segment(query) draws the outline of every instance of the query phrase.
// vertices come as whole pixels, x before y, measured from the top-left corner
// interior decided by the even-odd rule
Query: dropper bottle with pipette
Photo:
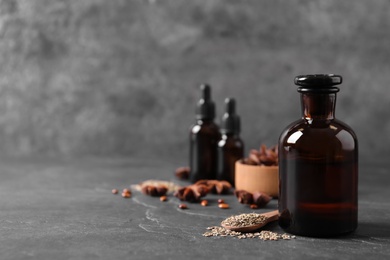
[[[216,179],[217,165],[217,143],[220,138],[220,133],[218,125],[214,122],[215,114],[215,105],[211,98],[211,90],[210,86],[206,84],[202,84],[200,87],[201,93],[201,97],[197,104],[196,111],[196,123],[190,128],[190,181],[195,182],[201,179]]]
[[[239,135],[240,131],[240,117],[236,113],[236,103],[235,99],[231,98],[227,98],[225,101],[226,109],[224,114],[222,118],[221,126],[221,130],[222,136],[218,143],[218,162],[217,179],[229,181],[231,185],[235,186],[235,165],[236,161],[243,158],[244,154],[244,144]]]

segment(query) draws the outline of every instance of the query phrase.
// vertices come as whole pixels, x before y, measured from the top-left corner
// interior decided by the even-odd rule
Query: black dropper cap
[[[239,134],[240,132],[240,118],[236,113],[236,103],[234,99],[232,98],[226,98],[225,101],[226,109],[224,114],[222,118],[221,129],[221,133],[226,134]]]
[[[311,75],[304,75],[296,76],[294,80],[295,85],[301,86],[298,88],[298,92],[303,93],[309,92],[316,93],[335,93],[339,91],[339,88],[334,86],[342,83],[342,78],[340,75],[330,74],[313,74]]]
[[[215,118],[215,105],[214,103],[211,99],[211,89],[209,85],[207,84],[203,84],[200,86],[201,94],[201,99],[198,101],[196,109],[196,118],[202,120],[206,119],[211,120]]]

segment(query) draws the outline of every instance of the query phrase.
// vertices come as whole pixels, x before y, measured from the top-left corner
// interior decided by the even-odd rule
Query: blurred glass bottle
[[[235,162],[238,160],[243,158],[244,154],[244,144],[239,135],[240,131],[240,117],[236,113],[236,101],[232,98],[227,98],[225,101],[226,109],[224,114],[222,118],[221,127],[221,132],[222,136],[218,143],[218,164],[217,179],[229,181],[234,187],[235,181]]]
[[[211,98],[211,89],[209,85],[203,83],[200,87],[202,95],[197,104],[196,115],[196,123],[191,127],[190,134],[190,179],[193,183],[201,179],[216,179],[217,165],[217,143],[220,138],[219,126],[214,122],[215,114],[215,105]]]
[[[335,110],[336,94],[340,89],[334,85],[342,84],[342,76],[330,74],[317,74],[313,75],[297,76],[295,82],[301,95],[302,119],[293,123],[284,130],[280,137],[279,144],[279,172],[280,182],[279,205],[279,225],[288,232],[300,235],[321,237],[326,236],[332,236],[350,232],[356,229],[357,225],[358,197],[357,191],[358,183],[358,146],[357,137],[350,127],[335,118]]]

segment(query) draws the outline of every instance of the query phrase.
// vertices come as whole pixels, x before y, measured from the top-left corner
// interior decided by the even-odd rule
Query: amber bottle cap
[[[236,113],[236,102],[234,98],[226,98],[225,101],[226,109],[224,114],[222,118],[221,127],[221,132],[224,134],[239,134],[240,132],[240,118]]]
[[[295,85],[300,86],[297,91],[302,93],[305,92],[328,93],[335,93],[339,91],[339,87],[334,86],[342,83],[342,78],[340,75],[330,74],[313,74],[309,75],[300,75],[295,77],[294,81]]]
[[[211,98],[211,87],[207,84],[202,84],[200,87],[201,93],[201,97],[197,104],[196,111],[196,118],[202,120],[206,119],[211,120],[215,118],[215,105]]]

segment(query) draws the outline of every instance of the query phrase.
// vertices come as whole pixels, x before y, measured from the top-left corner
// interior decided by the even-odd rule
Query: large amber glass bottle
[[[282,133],[279,140],[279,175],[280,179],[279,200],[279,210],[280,216],[279,225],[288,232],[299,235],[320,237],[333,236],[350,232],[355,230],[357,226],[358,202],[357,192],[358,180],[358,145],[356,135],[350,127],[335,118],[336,93],[340,90],[336,85],[342,84],[342,76],[330,74],[317,74],[313,75],[296,76],[295,81],[301,96],[302,118],[288,126]]]

